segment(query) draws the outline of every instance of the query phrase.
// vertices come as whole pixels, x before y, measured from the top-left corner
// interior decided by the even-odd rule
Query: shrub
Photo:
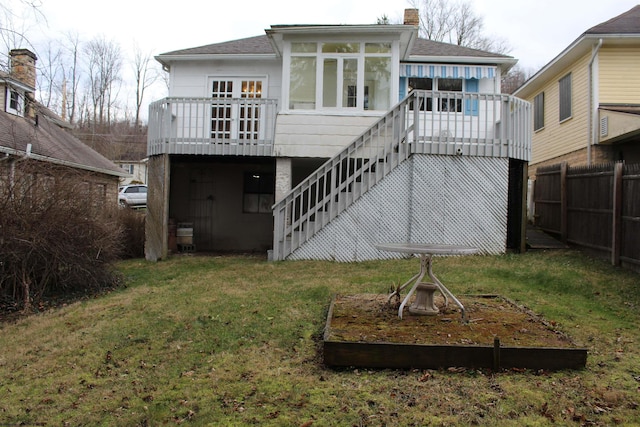
[[[122,239],[123,229],[118,220],[118,209],[115,203],[109,203],[102,185],[102,194],[94,189],[95,174],[30,160],[22,160],[17,162],[0,164],[0,291],[5,298],[10,298],[27,310],[32,302],[38,302],[45,294],[58,294],[94,291],[115,285],[119,280],[111,264],[122,254]]]
[[[144,210],[138,211],[127,208],[120,208],[119,211],[118,220],[122,228],[122,243],[123,245],[122,258],[126,259],[131,258],[139,258],[144,257],[145,227],[145,220],[146,214]]]

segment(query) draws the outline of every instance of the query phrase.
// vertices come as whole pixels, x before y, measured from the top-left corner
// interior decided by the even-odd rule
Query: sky
[[[124,53],[131,53],[134,46],[154,55],[174,50],[193,47],[264,34],[264,30],[275,24],[372,24],[384,14],[394,23],[401,23],[404,9],[412,7],[407,0],[322,0],[318,1],[264,0],[208,0],[184,0],[163,2],[155,0],[111,0],[104,2],[69,0],[41,0],[40,12],[46,18],[28,29],[31,38],[59,38],[68,31],[77,32],[83,41],[99,36],[119,42]],[[533,72],[544,66],[589,28],[627,11],[638,4],[640,0],[470,0],[475,12],[484,20],[484,35],[505,40],[512,49],[508,54],[518,59],[523,69]],[[0,3],[21,1],[17,0],[0,0]]]

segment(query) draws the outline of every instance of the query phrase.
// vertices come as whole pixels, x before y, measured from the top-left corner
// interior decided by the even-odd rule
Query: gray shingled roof
[[[434,41],[426,39],[418,38],[414,44],[410,54],[417,56],[454,56],[477,57],[482,57],[493,58],[498,57],[505,58],[509,58],[509,56],[456,45],[452,44]]]
[[[60,125],[64,122],[43,106],[36,104],[38,119],[37,126],[33,120],[0,111],[0,152],[27,152],[27,144],[32,144],[31,153],[57,163],[70,164],[80,168],[118,176],[124,176],[123,171],[115,164],[83,143]]]
[[[212,54],[275,54],[267,35],[257,36],[202,46],[178,50],[161,54],[164,55],[184,55],[199,54],[203,55]]]
[[[161,54],[164,55],[194,55],[237,54],[276,54],[267,35],[262,35],[253,37],[240,39],[197,47],[178,50]],[[460,46],[452,44],[439,42],[417,38],[410,55],[421,56],[458,56],[463,57],[510,58],[508,56]]]
[[[640,5],[637,5],[628,11],[609,20],[599,24],[587,30],[585,34],[603,35],[604,34],[640,34]]]

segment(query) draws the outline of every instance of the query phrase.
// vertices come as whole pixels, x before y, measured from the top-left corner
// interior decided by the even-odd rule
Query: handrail
[[[148,155],[161,154],[250,155],[271,155],[275,136],[275,122],[277,111],[277,100],[264,98],[215,98],[169,97],[149,104]]]
[[[509,95],[428,91],[413,91],[339,153],[327,161],[273,206],[274,224],[273,260],[282,260],[297,249],[405,160],[414,153],[426,154],[507,157],[529,160],[531,147],[531,123],[529,103]]]

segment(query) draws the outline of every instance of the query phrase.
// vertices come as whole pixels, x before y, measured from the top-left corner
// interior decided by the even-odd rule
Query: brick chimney
[[[35,65],[37,58],[34,53],[27,49],[14,49],[9,52],[10,57],[11,69],[10,73],[12,77],[31,87],[35,92],[36,84],[36,69]]]
[[[417,9],[405,9],[404,14],[404,25],[420,26],[419,25],[419,10]]]

